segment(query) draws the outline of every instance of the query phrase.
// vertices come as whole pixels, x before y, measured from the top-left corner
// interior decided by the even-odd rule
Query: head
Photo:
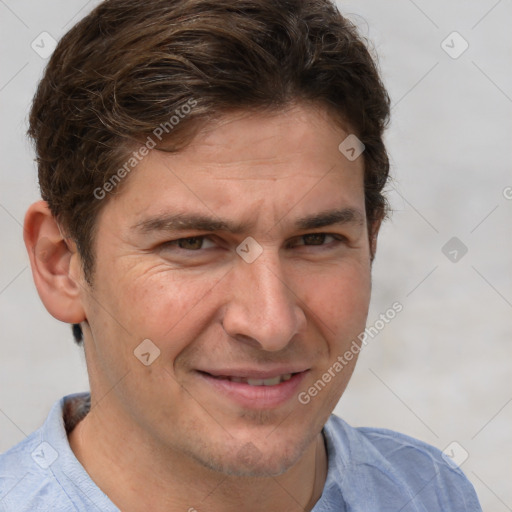
[[[389,100],[371,56],[352,24],[327,0],[243,0],[239,2],[195,0],[113,0],[102,3],[63,37],[52,56],[33,100],[29,133],[35,143],[42,199],[27,212],[25,235],[37,288],[49,312],[60,320],[73,324],[76,338],[84,337],[92,393],[109,395],[110,413],[133,424],[157,446],[181,451],[206,466],[239,474],[281,473],[296,460],[326,420],[348,383],[356,357],[307,405],[293,399],[251,406],[231,395],[223,372],[240,372],[233,378],[293,373],[293,396],[311,387],[364,330],[370,295],[370,273],[379,226],[386,214],[385,185],[390,167],[382,138],[389,112]],[[363,153],[354,159],[338,148],[348,136],[365,144]],[[241,457],[249,442],[256,446],[258,457]],[[204,427],[210,428],[211,438],[203,439]]]

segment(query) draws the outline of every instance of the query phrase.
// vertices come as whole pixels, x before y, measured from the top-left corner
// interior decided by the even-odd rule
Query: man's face
[[[350,162],[337,148],[348,134],[332,123],[323,112],[307,106],[272,115],[231,116],[201,132],[190,146],[176,154],[153,151],[133,170],[121,192],[110,199],[97,219],[95,285],[81,296],[91,330],[85,329],[85,341],[93,401],[102,399],[99,407],[121,428],[134,429],[152,449],[186,456],[219,471],[249,475],[278,474],[293,465],[317,435],[349,382],[356,357],[339,372],[305,405],[298,400],[298,394],[308,390],[351,345],[365,325],[370,295],[370,256],[363,186],[363,157]],[[188,218],[206,217],[218,225],[202,225],[188,226]],[[143,340],[152,340],[138,349]]]

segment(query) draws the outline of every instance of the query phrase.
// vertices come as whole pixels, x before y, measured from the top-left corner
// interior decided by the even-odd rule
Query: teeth
[[[263,380],[263,384],[266,386],[273,386],[279,384],[281,381],[281,376],[276,376],[278,377]]]
[[[265,381],[262,379],[247,379],[247,383],[250,385],[255,386],[263,386]],[[268,381],[270,379],[267,379],[267,383]],[[272,380],[274,380],[273,378]]]
[[[237,377],[230,377],[230,381],[240,383],[244,382],[252,386],[274,386],[279,384],[282,382],[287,381],[291,379],[292,375],[291,373],[286,374],[267,379],[253,379]]]
[[[289,373],[287,374],[279,375],[275,377],[266,379],[254,379],[242,377],[234,376],[215,376],[215,378],[223,380],[228,380],[232,382],[239,383],[244,383],[248,384],[252,386],[274,386],[287,381],[291,379],[293,374]]]

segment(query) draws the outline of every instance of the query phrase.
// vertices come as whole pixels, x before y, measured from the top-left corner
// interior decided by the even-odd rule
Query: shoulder
[[[66,397],[55,403],[44,424],[21,442],[6,452],[0,455],[0,510],[8,512],[41,511],[45,510],[60,511],[70,511],[76,509],[62,485],[63,473],[56,470],[67,457],[68,451],[67,438],[62,414],[65,403]]]
[[[437,448],[419,440],[397,432],[385,429],[364,427],[354,428],[333,414],[325,425],[326,438],[337,455],[337,464],[343,474],[341,478],[345,479],[347,474],[357,475],[364,479],[367,490],[373,487],[375,493],[379,492],[385,495],[398,495],[409,496],[412,503],[417,501],[430,510],[482,512],[473,487],[461,470]]]
[[[50,498],[53,504],[52,510],[75,510],[65,497],[61,495],[59,484],[51,470],[51,465],[58,456],[57,451],[48,443],[41,440],[40,430],[37,430],[23,441],[0,456],[0,497],[1,511],[15,512],[46,510]]]

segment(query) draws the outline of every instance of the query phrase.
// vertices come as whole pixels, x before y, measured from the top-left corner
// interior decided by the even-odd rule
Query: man
[[[84,344],[91,394],[71,395],[56,403],[43,427],[0,458],[0,505],[6,510],[237,511],[481,511],[473,489],[459,469],[446,462],[437,449],[403,435],[379,429],[355,429],[330,414],[347,386],[357,359],[370,301],[371,269],[379,227],[387,212],[382,191],[390,169],[382,138],[389,112],[389,101],[375,65],[352,25],[326,0],[293,1],[113,0],[104,2],[66,34],[54,52],[33,102],[29,132],[36,145],[42,199],[27,211],[24,234],[39,295],[51,315],[72,325],[76,339]]]

